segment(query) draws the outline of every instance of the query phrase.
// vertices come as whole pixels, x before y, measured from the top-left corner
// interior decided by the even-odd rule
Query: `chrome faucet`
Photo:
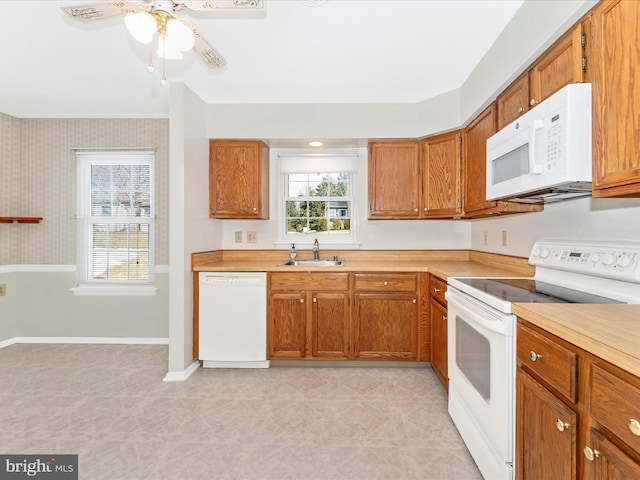
[[[314,259],[316,261],[320,260],[319,259],[319,244],[317,239],[316,238],[313,245]]]

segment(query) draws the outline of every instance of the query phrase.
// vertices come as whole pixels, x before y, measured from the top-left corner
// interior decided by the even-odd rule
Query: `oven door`
[[[513,474],[512,468],[514,445],[514,373],[515,369],[514,342],[515,316],[502,313],[462,292],[450,287],[447,293],[448,307],[448,334],[449,412],[475,461],[485,478],[511,479]]]

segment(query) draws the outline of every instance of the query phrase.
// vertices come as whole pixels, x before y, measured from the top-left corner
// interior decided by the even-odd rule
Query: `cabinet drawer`
[[[591,399],[591,417],[605,427],[635,450],[640,453],[640,388],[631,384],[611,373],[595,365],[592,368],[592,374],[590,387]]]
[[[447,289],[447,283],[443,280],[431,274],[429,288],[430,296],[444,306],[448,305],[445,298],[445,293]]]
[[[390,292],[415,292],[417,288],[417,274],[409,273],[394,273],[390,274],[355,274],[355,291]]]
[[[316,273],[312,272],[306,273],[288,272],[284,273],[271,273],[269,276],[269,282],[271,291],[290,291],[294,290],[309,291],[317,290],[328,291],[348,291],[348,273]]]
[[[518,363],[537,375],[543,380],[555,388],[569,399],[575,403],[577,376],[577,354],[558,344],[552,340],[520,324],[517,333],[517,355]]]

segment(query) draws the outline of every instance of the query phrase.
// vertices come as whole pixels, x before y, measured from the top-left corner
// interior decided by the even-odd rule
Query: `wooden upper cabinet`
[[[420,218],[421,177],[420,154],[420,144],[418,140],[391,140],[387,141],[372,141],[369,145],[368,168],[368,185],[369,207],[368,215],[370,219],[386,218],[403,219],[411,219]]]
[[[498,129],[501,129],[529,110],[529,77],[526,72],[517,79],[496,98],[497,105],[498,125]]]
[[[583,33],[582,25],[578,24],[566,33],[547,50],[533,65],[529,71],[529,105],[533,107],[566,85],[574,83],[580,83],[584,81],[586,62],[586,45],[587,37]]]
[[[598,3],[590,17],[592,24],[592,49],[589,55],[589,66],[587,70],[587,79],[593,86],[593,197],[628,196],[640,196],[640,127],[640,61],[640,41],[638,27],[640,23],[640,2],[615,0]]]
[[[492,103],[465,129],[463,134],[465,176],[464,209],[465,213],[496,207],[496,201],[486,201],[486,140],[497,131],[497,103]]]
[[[423,167],[423,181],[421,210],[423,218],[451,217],[462,214],[461,177],[461,130],[450,133],[427,138],[422,141],[423,153],[422,157]]]
[[[268,148],[262,141],[216,140],[210,140],[210,170],[209,175],[210,217],[224,219],[269,219],[269,153]]]

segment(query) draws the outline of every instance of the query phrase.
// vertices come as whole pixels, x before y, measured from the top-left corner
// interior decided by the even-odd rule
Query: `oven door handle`
[[[508,314],[502,314],[498,315],[483,307],[474,305],[465,298],[459,294],[451,294],[448,299],[449,303],[448,314],[450,320],[456,317],[456,311],[460,310],[464,313],[463,318],[469,325],[482,328],[506,336],[513,336],[512,322],[508,320],[514,315]]]

